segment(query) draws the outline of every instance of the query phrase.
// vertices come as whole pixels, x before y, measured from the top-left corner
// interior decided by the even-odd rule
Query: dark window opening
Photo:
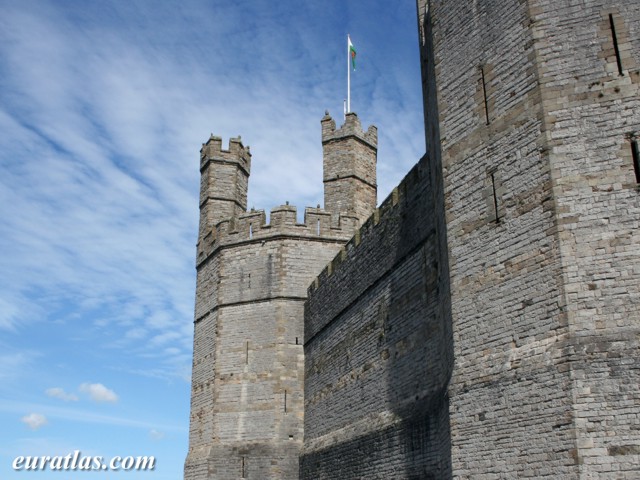
[[[284,412],[286,415],[287,411],[287,390],[284,390]]]
[[[490,123],[488,107],[488,101],[486,83],[484,68],[484,66],[480,66],[481,79],[483,91],[484,103],[485,114],[486,124],[489,125]]]
[[[618,69],[619,75],[624,75],[621,58],[615,26],[613,15],[609,13],[610,26],[615,53]]]
[[[637,140],[631,140],[631,145],[633,161],[634,169],[637,183],[640,184],[640,147]]]
[[[498,199],[496,185],[495,173],[494,171],[491,175],[492,188],[495,214],[495,222],[498,223],[500,222],[499,210],[498,205]]]

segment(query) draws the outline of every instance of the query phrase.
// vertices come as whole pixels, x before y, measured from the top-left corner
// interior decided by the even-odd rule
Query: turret
[[[347,113],[345,122],[341,128],[337,129],[335,122],[326,111],[321,121],[322,129],[323,163],[324,200],[324,209],[334,214],[339,214],[356,218],[361,225],[375,209],[377,198],[376,172],[377,152],[377,127],[369,126],[368,130],[364,132],[356,113]]]
[[[216,225],[222,221],[234,218],[246,211],[247,203],[248,178],[250,174],[251,156],[249,147],[244,147],[240,137],[229,139],[229,150],[222,150],[222,138],[211,135],[209,139],[203,146],[201,150],[200,170],[201,174],[200,203],[200,215],[199,238],[203,237]]]

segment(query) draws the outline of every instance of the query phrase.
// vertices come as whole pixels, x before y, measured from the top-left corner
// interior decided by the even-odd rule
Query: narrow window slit
[[[481,79],[483,91],[485,113],[486,123],[488,126],[490,123],[488,105],[488,101],[486,83],[484,68],[484,66],[480,66]]]
[[[617,37],[613,15],[614,14],[609,14],[610,26],[615,53],[618,69],[619,75],[622,76],[624,75],[623,69]]]
[[[253,234],[252,225],[250,222],[249,229],[249,239],[252,239],[253,238]]]
[[[498,223],[500,222],[499,212],[498,205],[498,199],[497,195],[496,184],[495,173],[491,173],[491,178],[494,204],[495,216],[495,222]]]
[[[298,341],[299,343],[298,337],[295,337],[295,344],[298,345],[299,344]]]
[[[287,390],[284,390],[284,412],[286,415],[287,411]]]
[[[245,363],[248,364],[249,348],[249,343],[250,342],[246,341],[245,359]]]
[[[634,169],[637,183],[640,184],[640,147],[637,140],[633,139],[631,142],[631,146],[633,161]]]
[[[317,222],[317,235],[320,235],[320,219],[318,219]]]
[[[245,458],[243,455],[241,458],[241,478],[245,478]]]

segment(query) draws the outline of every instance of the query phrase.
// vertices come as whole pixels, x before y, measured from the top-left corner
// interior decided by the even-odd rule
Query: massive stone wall
[[[423,72],[430,69],[436,81],[424,77],[426,93],[438,99],[426,107],[427,141],[440,146],[443,166],[456,365],[450,389],[453,472],[456,478],[493,478],[497,473],[525,478],[591,478],[595,475],[630,475],[638,461],[638,355],[639,297],[638,255],[638,190],[633,168],[631,143],[638,130],[638,2],[478,1],[419,1],[423,42]],[[620,73],[615,48],[623,65]]]
[[[439,249],[436,209],[434,203],[429,161],[426,156],[410,173],[310,287],[305,316],[305,442],[301,465],[301,479],[361,478],[374,479],[403,478],[445,478],[450,475],[447,385],[452,361],[450,321],[448,315],[446,258]]]
[[[634,0],[593,0],[582,2],[579,7],[568,1],[531,0],[530,10],[539,74],[546,137],[557,220],[557,229],[570,340],[567,355],[570,361],[577,459],[581,478],[632,478],[637,476],[640,462],[640,221],[640,179],[634,170],[632,148],[640,133],[640,4]]]
[[[453,478],[491,478],[497,474],[518,478],[570,477],[576,472],[570,382],[565,351],[568,333],[549,164],[545,157],[545,139],[528,7],[524,1],[468,1],[432,1],[422,30],[433,39],[431,59],[436,76],[439,138],[427,140],[440,143],[443,175],[450,271],[455,367],[450,387]],[[435,121],[430,111],[425,112],[429,123]]]

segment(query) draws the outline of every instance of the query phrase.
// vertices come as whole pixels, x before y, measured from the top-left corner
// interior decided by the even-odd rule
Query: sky
[[[300,221],[304,207],[323,203],[320,120],[327,109],[340,125],[346,89],[348,32],[357,51],[356,71],[352,73],[352,107],[366,128],[371,124],[378,126],[378,202],[382,201],[425,151],[414,0],[277,0],[140,1],[122,0],[0,0],[0,479],[60,478],[60,472],[14,472],[11,465],[18,455],[66,455],[78,450],[84,455],[155,456],[157,468],[145,474],[126,472],[79,472],[65,477],[177,479],[181,478],[188,440],[199,177],[199,149],[212,133],[222,137],[225,149],[229,138],[240,135],[253,154],[248,206],[267,210],[287,202],[297,206]]]

